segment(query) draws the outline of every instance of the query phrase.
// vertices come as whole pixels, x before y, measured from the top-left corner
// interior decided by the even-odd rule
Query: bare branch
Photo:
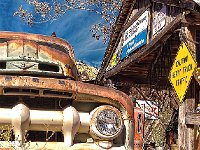
[[[29,25],[31,25],[37,23],[42,23],[56,20],[70,10],[83,10],[96,13],[97,14],[101,16],[104,21],[100,23],[96,24],[92,26],[91,31],[93,33],[93,37],[97,39],[98,41],[101,37],[105,43],[108,39],[111,31],[113,27],[117,17],[119,10],[120,10],[122,1],[120,0],[53,0],[50,2],[48,1],[40,2],[37,0],[25,0],[28,4],[32,5],[34,10],[33,12],[29,12],[21,6],[18,9],[18,10],[13,14],[18,16],[25,22]]]

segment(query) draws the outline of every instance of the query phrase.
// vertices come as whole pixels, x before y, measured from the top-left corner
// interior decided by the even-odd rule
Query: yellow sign
[[[177,94],[180,101],[181,102],[182,102],[185,95],[193,74],[193,72],[197,65],[190,52],[186,46],[184,42],[180,45],[180,46],[176,57],[170,72],[169,77],[170,81],[174,88]]]
[[[117,63],[117,53],[114,53],[111,60],[111,67],[115,67]]]

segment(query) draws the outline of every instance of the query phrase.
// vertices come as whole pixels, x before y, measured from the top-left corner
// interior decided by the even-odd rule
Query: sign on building
[[[155,12],[155,14],[153,18],[153,32],[152,30],[153,34],[154,35],[164,27],[166,23],[166,6],[165,5],[161,5],[161,9]]]
[[[196,67],[197,66],[196,63],[187,47],[184,42],[180,44],[179,50],[175,59],[169,75],[169,79],[176,92],[178,97],[180,101],[181,102],[182,102],[185,95],[187,91],[187,89],[190,83],[192,75],[193,75],[194,70]]]
[[[128,29],[124,32],[123,37],[123,43],[122,48],[121,59],[123,59],[124,58],[137,49],[146,44],[147,40],[147,36],[148,18],[148,11],[145,11]]]
[[[117,50],[113,55],[107,68],[106,67],[106,71],[107,71],[113,68],[117,65],[118,61],[118,55]]]
[[[137,100],[136,101],[136,107],[143,109],[145,113],[145,119],[158,119],[158,102],[153,101]]]
[[[122,47],[122,38],[121,38],[119,43],[118,44],[118,45],[110,60],[108,67],[106,68],[106,72],[107,71],[115,67],[118,63],[120,59],[120,55]]]

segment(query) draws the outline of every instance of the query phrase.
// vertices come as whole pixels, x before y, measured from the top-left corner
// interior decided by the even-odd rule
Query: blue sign
[[[121,58],[122,59],[124,58],[137,49],[142,46],[146,44],[147,40],[147,28],[141,32],[135,37],[130,40],[127,44],[122,47]]]
[[[147,43],[147,38],[148,20],[148,15],[149,13],[147,9],[146,11],[127,29],[126,30],[123,35],[123,42],[121,55],[121,59],[122,59],[126,57],[134,51]]]

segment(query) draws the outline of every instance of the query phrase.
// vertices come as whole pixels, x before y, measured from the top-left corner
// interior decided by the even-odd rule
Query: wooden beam
[[[116,86],[127,86],[125,85],[129,86],[132,86],[136,84],[148,84],[148,79],[145,78],[141,76],[130,76],[122,75],[119,75],[115,76],[111,78],[110,78],[115,85],[116,83]]]
[[[161,43],[162,45],[162,41],[164,41],[169,37],[168,33],[169,34],[175,29],[176,29],[178,25],[180,25],[183,16],[181,15],[183,14],[178,14],[176,18],[163,29],[152,41],[142,48],[135,53],[130,56],[124,60],[120,63],[114,68],[105,73],[105,78],[108,78],[116,74],[121,71],[121,69],[125,68],[126,67],[131,63],[131,65],[139,61],[141,58],[146,56],[153,52],[155,49],[155,47],[158,47]]]
[[[153,2],[158,3],[162,3],[167,5],[178,6],[179,6],[179,1],[177,0],[152,0]]]
[[[186,146],[187,150],[194,150],[194,126],[192,125],[185,125],[187,126],[186,135],[186,140],[185,138],[186,142]],[[195,99],[188,99],[187,102],[186,113],[189,112],[194,112],[195,108]]]
[[[108,79],[111,79],[114,84],[116,84],[116,86],[127,86],[125,85],[130,86],[136,84],[145,84],[149,85],[150,84],[150,80],[151,79],[147,78],[147,74],[144,75],[140,73],[139,75],[139,73],[135,73],[131,75],[130,76],[130,72],[129,74],[118,74]],[[156,79],[156,81],[152,79],[151,83],[151,87],[152,86],[156,85],[157,86],[161,89],[166,89],[166,86],[170,85],[169,84],[169,82],[167,78],[165,77],[166,78],[162,78]]]
[[[183,0],[185,1],[182,0],[180,3],[180,0],[152,0],[153,2],[166,4],[167,5],[179,7],[185,9],[193,10],[195,6],[195,2],[191,1],[192,0],[188,1],[190,0]]]
[[[184,20],[185,18],[184,22],[191,25],[200,25],[200,12],[192,11],[190,13],[186,14]]]

